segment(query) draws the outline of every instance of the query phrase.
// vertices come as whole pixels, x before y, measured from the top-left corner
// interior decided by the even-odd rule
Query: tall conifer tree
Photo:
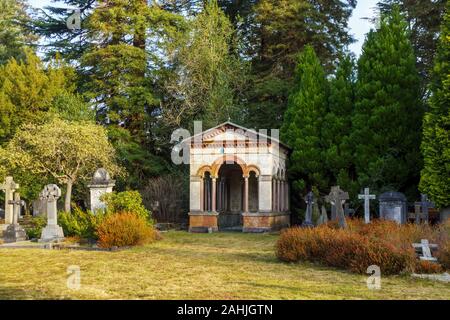
[[[363,46],[362,54],[358,62],[358,74],[356,96],[355,114],[353,120],[352,142],[355,147],[355,165],[360,187],[369,187],[380,192],[386,190],[397,190],[409,193],[412,197],[416,193],[421,163],[419,147],[420,143],[421,120],[423,113],[423,107],[420,100],[420,81],[415,64],[416,60],[410,40],[406,22],[397,7],[389,14],[383,15],[378,29],[370,31]]]
[[[429,104],[429,111],[424,115],[423,130],[422,153],[424,157],[424,168],[421,173],[420,190],[425,193],[441,208],[445,208],[450,206],[450,2],[447,2],[447,9],[441,29],[441,33],[434,67],[432,81],[430,87],[432,93]]]
[[[316,54],[311,46],[306,46],[303,52],[299,55],[296,70],[295,86],[289,97],[288,105],[281,130],[281,140],[293,148],[290,160],[289,173],[291,177],[295,191],[303,193],[314,186],[324,191],[328,186],[328,180],[325,171],[325,165],[323,159],[323,152],[324,148],[321,136],[321,131],[325,114],[327,110],[327,82],[324,70]]]

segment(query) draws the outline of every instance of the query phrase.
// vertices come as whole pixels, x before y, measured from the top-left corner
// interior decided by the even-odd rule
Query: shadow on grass
[[[30,290],[26,289],[18,288],[5,287],[0,285],[0,300],[49,300],[62,299],[58,296],[52,296],[44,292],[36,290]]]

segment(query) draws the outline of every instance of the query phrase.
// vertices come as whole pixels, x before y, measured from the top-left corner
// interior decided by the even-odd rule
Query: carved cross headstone
[[[9,225],[4,233],[5,242],[9,243],[14,242],[21,241],[25,241],[27,237],[24,229],[18,224],[18,220],[20,213],[21,208],[24,204],[24,201],[20,199],[20,195],[17,191],[14,195],[14,200],[9,200],[8,203],[9,206],[13,207],[13,216],[12,223]]]
[[[420,244],[416,243],[412,244],[414,248],[418,248],[421,249],[422,253],[422,257],[421,255],[420,258],[421,260],[432,261],[437,261],[437,259],[436,258],[432,256],[430,247],[435,249],[438,247],[437,244],[429,244],[429,241],[426,239],[421,239],[421,243]]]
[[[428,223],[429,218],[429,214],[428,209],[430,208],[434,208],[434,203],[429,201],[426,194],[421,194],[421,199],[420,203],[422,210],[422,218],[423,218],[425,223]]]
[[[366,224],[370,222],[370,200],[372,199],[376,199],[376,197],[375,195],[371,195],[369,191],[369,188],[364,188],[364,194],[360,194],[358,195],[358,199],[364,199],[364,216],[365,222]]]
[[[314,195],[312,191],[310,191],[304,198],[305,201],[307,205],[307,207],[305,216],[305,220],[302,225],[305,226],[309,226],[307,227],[313,226],[312,219],[312,215],[314,200]]]
[[[41,237],[41,241],[48,241],[59,240],[64,237],[62,228],[57,225],[57,201],[61,195],[61,191],[59,187],[55,184],[48,184],[43,190],[40,195],[47,203],[47,225],[42,231]]]
[[[5,179],[4,183],[0,185],[0,189],[2,189],[5,193],[5,224],[12,224],[13,222],[13,206],[9,205],[9,201],[13,201],[13,195],[15,191],[19,188],[19,184],[15,183],[12,176],[7,176]]]
[[[336,210],[336,214],[339,222],[339,226],[342,228],[346,228],[347,226],[343,209],[343,204],[346,202],[344,201],[349,199],[349,197],[348,192],[343,192],[345,191],[341,190],[339,186],[332,186],[331,190],[329,195],[325,197],[325,200],[335,206]]]
[[[14,195],[14,200],[9,200],[8,203],[10,205],[13,207],[13,215],[12,224],[18,224],[18,220],[20,216],[21,208],[24,204],[24,202],[25,201],[21,200],[20,195],[17,191]]]

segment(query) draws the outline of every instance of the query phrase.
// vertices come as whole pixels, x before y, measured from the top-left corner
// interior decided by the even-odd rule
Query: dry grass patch
[[[25,249],[0,249],[0,269],[10,271],[0,273],[0,299],[209,299],[450,299],[450,286],[447,284],[401,276],[382,277],[382,290],[375,291],[366,289],[366,275],[357,275],[308,263],[284,263],[277,260],[274,253],[274,247],[279,235],[228,233],[204,234],[191,234],[184,232],[169,232],[164,234],[163,240],[145,246],[123,251],[113,252]],[[66,286],[68,265],[79,265],[81,270],[81,290],[69,290]]]

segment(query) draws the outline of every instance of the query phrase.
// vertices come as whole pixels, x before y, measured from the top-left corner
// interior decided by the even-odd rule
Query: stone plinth
[[[263,232],[276,231],[290,226],[290,213],[274,213],[270,212],[268,213],[243,213],[243,232]]]
[[[3,234],[5,243],[9,243],[27,240],[27,236],[25,230],[18,224],[10,224],[6,229]]]
[[[47,225],[42,231],[41,235],[40,242],[44,242],[59,241],[64,239],[64,235],[62,227],[58,225]]]
[[[218,231],[218,212],[189,212],[189,232],[199,233],[212,231],[214,232]]]

